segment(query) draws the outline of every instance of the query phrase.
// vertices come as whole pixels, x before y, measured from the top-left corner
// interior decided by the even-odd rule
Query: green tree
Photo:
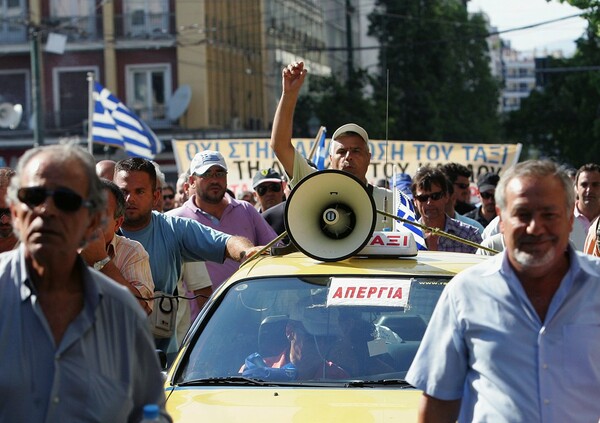
[[[368,78],[365,72],[359,70],[352,75],[350,81],[344,82],[333,76],[327,77],[321,77],[313,75],[309,75],[308,93],[300,96],[294,115],[294,136],[315,136],[317,133],[310,133],[309,122],[315,116],[320,123],[328,128],[328,133],[330,137],[334,130],[343,124],[350,122],[354,122],[364,127],[373,139],[381,138],[385,134],[384,130],[385,110],[381,111],[370,97],[365,94]]]
[[[499,141],[500,122],[497,113],[499,83],[491,76],[486,38],[487,32],[484,20],[480,15],[469,16],[461,1],[433,0],[418,1],[410,0],[377,0],[375,10],[370,16],[370,34],[376,37],[382,47],[379,56],[381,75],[375,78],[368,77],[364,70],[357,70],[344,82],[335,77],[321,78],[310,75],[308,93],[300,97],[295,114],[295,136],[308,136],[308,120],[313,116],[332,130],[347,122],[355,122],[364,126],[372,138],[384,139],[387,130],[389,139],[403,139],[472,142]],[[387,78],[389,72],[389,93]],[[388,118],[386,129],[386,113]]]
[[[573,165],[577,167],[588,162],[600,163],[600,73],[597,69],[600,62],[600,38],[593,32],[588,32],[587,36],[577,41],[577,49],[575,55],[568,59],[556,59],[548,58],[547,69],[551,72],[544,72],[546,83],[542,89],[532,92],[530,96],[522,101],[520,110],[511,113],[506,123],[506,132],[508,137],[522,141],[531,153]]]
[[[390,72],[389,107],[391,119],[389,130],[391,139],[409,139],[475,142],[498,141],[500,124],[497,111],[499,84],[491,75],[486,37],[487,31],[484,19],[480,14],[469,15],[461,1],[429,0],[420,1],[408,0],[376,0],[376,8],[369,18],[371,23],[369,33],[378,39],[381,45],[380,58],[381,68]],[[387,98],[383,77],[375,87],[375,99],[380,105]]]

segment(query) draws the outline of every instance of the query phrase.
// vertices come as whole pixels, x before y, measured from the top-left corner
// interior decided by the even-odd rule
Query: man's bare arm
[[[460,409],[461,400],[449,400],[451,401],[437,399],[426,394],[423,394],[421,398],[418,423],[455,423],[458,417]]]
[[[238,236],[231,236],[227,242],[226,247],[226,257],[234,260],[238,262],[243,262],[250,257],[263,248],[260,246],[254,246],[251,241],[244,237]]]
[[[307,71],[304,67],[303,62],[297,62],[287,66],[282,72],[282,95],[277,108],[274,118],[271,136],[271,147],[284,168],[289,177],[293,177],[293,167],[295,151],[291,141],[292,135],[293,117],[300,90],[306,77]]]

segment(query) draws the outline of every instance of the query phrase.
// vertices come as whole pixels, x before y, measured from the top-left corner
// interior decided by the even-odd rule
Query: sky
[[[543,0],[470,0],[468,4],[468,11],[473,12],[483,11],[488,15],[492,25],[500,31],[539,23],[580,13],[582,10],[556,0],[547,1]],[[571,55],[575,49],[574,41],[585,31],[586,23],[584,19],[577,17],[529,29],[501,34],[501,38],[510,40],[512,48],[524,52],[531,52],[535,49],[540,52],[545,48],[550,52],[559,49],[567,56]]]

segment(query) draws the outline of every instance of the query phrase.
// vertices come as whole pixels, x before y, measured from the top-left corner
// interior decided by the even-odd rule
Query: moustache
[[[533,235],[525,235],[519,238],[519,244],[534,244],[552,241],[556,241],[557,237],[552,235],[541,235],[537,236]]]

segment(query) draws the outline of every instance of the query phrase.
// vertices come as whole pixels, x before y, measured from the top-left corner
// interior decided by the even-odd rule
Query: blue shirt
[[[151,271],[156,289],[169,294],[173,294],[180,276],[183,262],[190,261],[212,261],[220,263],[224,262],[226,244],[231,235],[214,230],[191,219],[169,216],[153,211],[151,220],[148,226],[138,231],[121,230],[124,236],[137,241],[141,243],[149,254]]]
[[[406,377],[409,382],[429,395],[442,400],[462,399],[459,421],[530,422],[560,423],[565,422],[597,422],[600,415],[600,260],[578,253],[569,247],[570,267],[553,297],[544,321],[541,321],[510,265],[505,252],[493,257],[488,261],[461,272],[449,283],[439,300],[418,352]]]
[[[149,403],[164,404],[165,399],[159,365],[145,315],[132,295],[124,288],[100,273],[90,269],[79,258],[77,263],[83,275],[84,291],[84,303],[82,311],[69,325],[59,345],[55,345],[54,337],[39,303],[35,288],[27,276],[23,247],[0,255],[0,342],[0,422],[64,422],[87,421],[118,422],[141,421],[144,405]]]
[[[265,245],[277,237],[276,233],[251,204],[247,202],[240,202],[228,196],[229,203],[223,212],[220,220],[198,208],[195,203],[196,193],[182,205],[168,212],[170,216],[186,217],[197,221],[207,226],[226,233],[247,238],[255,245]],[[205,263],[215,290],[220,285],[227,279],[239,268],[239,263],[227,257],[223,264],[211,263]]]

